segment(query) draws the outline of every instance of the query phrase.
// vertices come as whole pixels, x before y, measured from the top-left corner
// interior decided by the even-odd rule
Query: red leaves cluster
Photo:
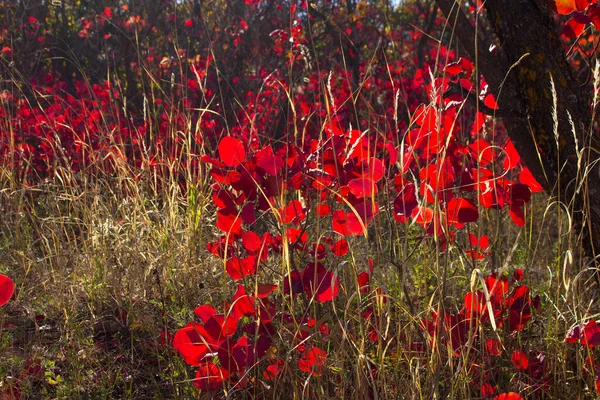
[[[181,355],[187,364],[198,367],[195,383],[199,388],[205,391],[213,391],[222,387],[226,380],[237,381],[243,378],[244,371],[259,362],[265,355],[272,342],[271,336],[273,332],[272,319],[275,313],[274,304],[266,298],[274,291],[275,285],[259,285],[256,290],[256,297],[248,294],[243,285],[238,285],[238,290],[234,295],[226,313],[220,315],[211,305],[204,305],[195,309],[196,316],[201,320],[202,324],[192,321],[176,333],[173,340],[173,346]],[[249,318],[252,322],[239,326],[243,321],[242,317]],[[218,364],[214,357],[218,356]]]
[[[523,271],[519,269],[514,271],[511,280],[505,276],[490,275],[485,278],[486,289],[467,293],[464,297],[464,307],[455,315],[442,310],[434,312],[431,320],[422,320],[422,327],[431,340],[429,344],[433,349],[442,346],[447,347],[455,357],[468,357],[473,369],[473,384],[479,384],[481,378],[486,382],[480,388],[482,395],[488,398],[495,396],[496,389],[491,382],[501,380],[498,374],[501,370],[496,367],[502,358],[508,357],[515,369],[523,373],[519,378],[523,384],[535,390],[545,390],[549,388],[548,366],[543,352],[531,350],[528,355],[519,349],[507,354],[505,350],[510,346],[519,344],[518,336],[531,318],[533,309],[539,308],[539,297],[531,299],[528,287],[520,283],[523,278]],[[518,398],[516,394],[504,393],[495,398]],[[487,237],[481,237],[481,241],[477,240],[477,245],[488,247]],[[492,330],[491,319],[493,319],[498,330]],[[481,335],[486,332],[490,333],[486,338]],[[502,340],[502,336],[510,341]]]
[[[539,307],[539,296],[531,300],[529,293],[529,287],[519,284],[523,274],[521,270],[516,270],[512,282],[505,276],[490,275],[485,278],[486,286],[486,291],[468,292],[464,297],[464,308],[458,313],[453,315],[445,313],[443,324],[447,327],[441,330],[443,334],[447,333],[451,341],[453,350],[457,352],[466,344],[467,330],[473,330],[478,323],[490,324],[491,317],[497,327],[505,327],[508,333],[516,333],[522,330],[531,317],[532,310]],[[437,327],[440,323],[438,313],[434,313],[433,321],[426,324],[428,331],[434,338],[437,334]],[[510,290],[511,284],[515,286]],[[472,335],[478,335],[474,331]],[[485,296],[487,292],[489,299]]]
[[[593,349],[600,345],[600,325],[598,325],[596,320],[590,320],[584,324],[578,324],[572,327],[567,333],[565,339],[566,343],[580,343],[584,349]],[[597,361],[596,354],[591,351],[588,351],[586,356],[586,369],[594,376],[596,389],[599,394],[600,392],[600,363]]]
[[[284,294],[296,295],[304,292],[310,298],[318,302],[324,302],[331,301],[339,294],[339,279],[331,272],[326,270],[322,263],[311,263],[305,267],[302,275],[295,269],[283,279],[283,288]]]

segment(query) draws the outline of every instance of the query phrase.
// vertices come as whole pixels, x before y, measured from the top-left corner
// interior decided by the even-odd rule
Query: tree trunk
[[[593,134],[592,115],[592,83],[582,84],[574,78],[575,74],[568,62],[558,34],[558,29],[547,0],[487,0],[484,5],[490,25],[499,40],[500,55],[492,55],[488,50],[489,46],[476,36],[475,30],[455,0],[436,0],[454,33],[485,78],[499,105],[499,112],[508,133],[522,159],[549,195],[554,196],[570,210],[573,218],[573,228],[581,241],[584,256],[592,258],[596,256],[596,247],[600,242],[600,176],[596,162],[598,158],[598,137]]]

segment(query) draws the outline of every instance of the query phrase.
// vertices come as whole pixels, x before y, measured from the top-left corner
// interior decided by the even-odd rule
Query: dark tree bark
[[[574,231],[582,242],[583,257],[595,258],[600,240],[600,175],[596,163],[599,158],[598,136],[593,131],[593,88],[591,82],[578,82],[565,54],[548,0],[487,0],[484,4],[489,24],[499,41],[499,54],[493,55],[488,51],[489,45],[476,35],[476,31],[455,0],[436,0],[451,29],[488,83],[491,90],[495,95],[499,108],[497,116],[501,116],[507,132],[525,163],[548,194],[554,196],[568,207],[572,212]]]

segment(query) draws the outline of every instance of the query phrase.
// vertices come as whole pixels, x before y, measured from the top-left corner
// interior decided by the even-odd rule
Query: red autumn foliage
[[[446,251],[489,210],[505,210],[516,226],[524,226],[531,194],[542,190],[500,127],[492,127],[492,118],[472,108],[467,99],[479,98],[491,110],[499,107],[471,61],[441,44],[425,51],[427,56],[415,59],[428,32],[407,33],[393,28],[381,30],[370,4],[346,21],[337,18],[344,10],[333,4],[336,26],[356,43],[342,45],[330,38],[323,38],[324,57],[309,47],[308,26],[321,17],[308,12],[309,3],[273,4],[270,17],[262,21],[259,1],[247,0],[238,15],[226,13],[215,17],[214,44],[205,42],[200,16],[174,3],[160,2],[158,14],[105,7],[96,15],[78,15],[75,36],[83,57],[101,63],[95,43],[99,41],[112,52],[110,58],[130,81],[123,85],[105,82],[101,74],[82,81],[75,73],[44,66],[43,76],[32,76],[28,85],[44,101],[36,102],[15,90],[2,92],[0,115],[10,126],[19,126],[18,136],[0,127],[0,163],[11,166],[19,180],[27,184],[54,178],[61,168],[83,174],[96,171],[111,176],[122,170],[131,171],[135,182],[151,175],[157,192],[173,176],[187,197],[201,178],[208,180],[216,235],[206,248],[221,261],[227,276],[238,284],[230,303],[222,307],[203,305],[194,310],[201,323],[191,322],[174,335],[173,345],[187,363],[198,368],[195,385],[208,392],[237,382],[249,368],[262,368],[265,379],[276,379],[290,363],[266,356],[269,346],[281,346],[273,334],[276,329],[294,333],[294,338],[304,342],[297,349],[298,369],[314,375],[326,374],[327,353],[318,346],[329,328],[325,322],[296,321],[284,312],[283,301],[334,303],[344,291],[337,274],[350,273],[339,263],[348,259],[355,236],[373,236],[388,221],[415,227],[424,240],[438,239],[438,249]],[[481,336],[480,326],[489,331],[492,322],[508,336],[518,336],[528,324],[539,302],[522,283],[523,271],[517,270],[510,279],[492,274],[485,278],[488,297],[482,289],[466,293],[458,313],[439,309],[422,326],[432,341],[419,348],[447,345],[454,356],[463,355],[467,344],[487,352],[472,365],[484,365],[484,357],[508,358],[500,341]],[[385,333],[377,330],[375,322],[388,297],[378,286],[371,267],[369,273],[356,271],[358,297],[368,302],[360,312],[372,343],[385,343]],[[37,53],[60,46],[51,17],[24,19],[6,43],[32,44],[31,39],[52,42]],[[565,35],[576,36],[600,20],[597,5],[585,0],[556,0],[557,13],[573,15]],[[129,32],[146,38],[157,46],[130,54],[144,54],[140,61],[112,43],[112,37]],[[360,53],[381,39],[383,54],[401,39],[405,58],[366,62]],[[570,332],[567,339],[591,348],[599,343],[595,320]],[[490,253],[490,238],[469,233],[470,259],[483,262]],[[294,261],[285,272],[265,280],[268,262],[284,254]],[[0,57],[11,60],[19,71],[32,70],[18,49],[3,45]],[[531,354],[518,362],[522,373],[539,380],[543,374]],[[0,306],[11,298],[15,285],[0,276]],[[134,89],[162,84],[150,103]],[[324,228],[317,238],[308,228],[317,218]],[[239,68],[241,62],[251,54],[255,68]],[[484,383],[482,395],[492,397],[496,387]],[[175,53],[173,43],[189,43],[189,48]],[[318,57],[326,63],[315,69],[311,57]],[[179,27],[167,35],[160,28],[164,25]],[[503,393],[496,398],[518,398],[516,393]],[[453,86],[460,87],[463,95],[449,93]],[[367,104],[364,110],[351,108],[356,104]],[[357,68],[344,69],[347,60]]]

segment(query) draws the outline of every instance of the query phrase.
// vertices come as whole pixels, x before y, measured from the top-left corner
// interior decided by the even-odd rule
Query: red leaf
[[[382,179],[385,175],[386,168],[384,163],[382,160],[372,157],[371,157],[368,162],[364,163],[367,165],[367,171],[363,178],[367,178],[375,182],[377,182]],[[390,163],[392,164],[396,163],[391,161],[390,159]],[[390,158],[394,158],[391,155]],[[396,149],[392,147],[395,150]]]
[[[304,289],[309,297],[314,297],[315,301],[322,302],[332,301],[339,294],[339,280],[336,276],[334,279],[334,274],[326,270],[324,266],[318,262],[316,263],[310,263],[303,272],[302,279],[304,285]]]
[[[578,37],[582,33],[585,28],[587,23],[592,21],[588,20],[585,24],[579,21],[574,16],[567,21],[563,27],[562,34],[568,39],[573,39]],[[582,15],[580,14],[574,14],[577,15]]]
[[[586,16],[588,16],[597,30],[600,30],[600,7],[596,4],[592,4],[587,8],[586,12]]]
[[[232,208],[227,208],[217,211],[217,218],[216,227],[229,235],[237,235],[241,234],[241,230],[242,220],[238,215],[237,211]]]
[[[488,383],[484,383],[481,387],[481,393],[484,398],[489,398],[493,396],[496,390],[492,385]]]
[[[584,11],[588,4],[588,0],[555,0],[556,10],[559,14],[563,15],[567,15],[575,11]]]
[[[523,371],[527,369],[529,364],[529,360],[526,354],[523,352],[519,350],[515,350],[512,355],[511,357],[511,361],[515,368],[519,370],[523,370]]]
[[[226,271],[231,278],[235,280],[240,280],[247,276],[252,275],[256,273],[257,262],[256,257],[252,256],[248,256],[242,259],[234,257],[228,260],[225,265]]]
[[[9,301],[13,294],[15,286],[13,281],[8,277],[0,273],[0,306],[5,305]]]
[[[513,273],[513,277],[515,280],[516,281],[520,281],[523,279],[524,275],[522,269],[518,268],[520,269],[516,269]]]
[[[197,307],[194,311],[194,313],[205,323],[211,317],[217,313],[215,309],[212,306],[208,305],[204,305]]]
[[[317,347],[314,347],[304,352],[302,356],[298,362],[298,366],[300,370],[304,372],[309,373],[314,376],[321,376],[324,371],[323,366],[327,358],[327,353],[323,350]]]
[[[584,345],[590,348],[600,345],[600,328],[595,320],[591,320],[584,326],[580,341],[582,345]]]
[[[260,150],[255,153],[256,161],[257,166],[263,169],[266,173],[274,176],[278,174],[285,165],[284,161],[279,157],[275,156],[271,146],[267,146],[266,148]]]
[[[402,223],[408,222],[409,218],[410,218],[413,211],[418,205],[415,192],[414,184],[410,183],[404,186],[394,201],[394,218],[397,222]]]
[[[237,321],[229,315],[219,314],[215,314],[208,319],[204,325],[204,329],[209,336],[216,341],[222,341],[226,339],[226,338],[235,334],[237,330]]]
[[[473,200],[465,198],[454,198],[449,201],[447,208],[447,214],[448,222],[458,227],[462,227],[462,224],[469,223],[477,221],[479,214],[478,209],[476,205]]]
[[[228,372],[224,369],[216,365],[211,361],[209,361],[200,365],[195,378],[194,384],[203,391],[215,391],[221,388],[225,380],[228,379]]]
[[[474,292],[469,292],[464,296],[464,300],[465,308],[468,312],[473,314],[476,316],[480,315],[484,312],[486,308],[486,304],[485,295],[480,291]]]
[[[277,288],[277,285],[269,284],[259,284],[257,290],[257,294],[256,292],[257,297],[262,299],[265,298]]]
[[[266,336],[262,335],[257,338],[256,343],[247,336],[242,336],[235,342],[231,339],[227,340],[218,350],[219,361],[223,367],[230,374],[237,372],[244,372],[246,368],[254,366],[261,357],[263,357],[271,343],[271,339]]]
[[[361,293],[365,294],[369,293],[370,289],[370,278],[369,274],[365,272],[362,272],[358,274],[358,279],[359,289]]]
[[[292,200],[282,209],[281,213],[282,223],[285,224],[293,223],[294,225],[298,225],[305,219],[306,215],[301,202],[298,200]]]
[[[268,380],[274,380],[280,374],[282,370],[284,365],[284,361],[280,359],[274,359],[276,360],[272,360],[270,364],[266,369],[263,374],[264,378]]]
[[[469,241],[472,247],[478,247],[483,250],[487,249],[489,246],[489,238],[487,235],[483,234],[481,237],[477,238],[477,236],[473,233],[469,233]]]
[[[477,160],[481,166],[485,166],[496,160],[496,149],[493,148],[489,142],[483,139],[478,139],[473,143],[469,146],[475,154]]]
[[[254,252],[258,251],[261,247],[261,240],[260,236],[255,233],[251,231],[247,232],[242,233],[242,244],[246,250],[250,252]]]
[[[486,286],[491,296],[496,296],[502,298],[507,293],[509,288],[509,284],[507,278],[504,276],[497,278],[495,274],[490,275],[485,278]]]
[[[510,392],[506,393],[503,393],[495,397],[494,400],[523,400],[523,398],[518,394],[514,392]]]
[[[228,136],[222,138],[218,146],[219,157],[224,164],[228,166],[233,167],[237,166],[245,161],[246,155],[245,149],[243,143],[239,139]]]
[[[345,239],[339,239],[331,248],[332,252],[335,256],[340,257],[344,256],[349,252],[349,248],[348,243]]]
[[[202,358],[211,350],[211,345],[215,342],[210,338],[206,339],[208,336],[202,325],[194,322],[190,322],[183,328],[177,331],[173,340],[173,347],[183,357],[184,361],[190,365],[195,366],[199,365]]]
[[[513,291],[507,301],[509,310],[509,328],[514,331],[518,331],[522,330],[524,326],[531,318],[531,302],[529,292],[529,288],[526,286],[518,286]]]
[[[319,217],[323,217],[329,215],[331,212],[331,208],[329,205],[325,204],[320,204],[316,206],[315,211],[317,216]]]
[[[520,183],[527,185],[530,189],[532,193],[540,192],[544,190],[543,188],[537,181],[533,176],[529,169],[525,167],[520,173],[519,175],[519,179]]]
[[[351,193],[358,199],[365,197],[371,197],[377,194],[377,187],[374,182],[370,179],[366,178],[359,178],[357,179],[353,179],[349,181],[348,186]]]
[[[295,295],[304,292],[304,285],[302,281],[302,278],[298,270],[294,269],[289,274],[284,277],[283,282],[284,286],[283,290],[286,295],[290,294]]]
[[[486,348],[488,353],[492,356],[500,356],[502,353],[502,343],[497,339],[487,339],[486,342]]]
[[[520,157],[512,141],[509,138],[504,148],[505,158],[503,162],[503,167],[505,173],[517,166],[520,160]]]
[[[491,94],[487,94],[484,98],[484,105],[489,108],[494,110],[498,110],[499,108],[495,100],[495,99],[494,95],[490,93]]]
[[[523,206],[528,203],[531,197],[531,191],[528,185],[519,183],[517,184],[512,184],[508,185],[507,193],[508,199],[508,204],[512,206],[516,206],[518,207]]]
[[[574,325],[568,332],[565,339],[565,342],[570,343],[578,343],[581,337],[581,326],[579,325]]]
[[[428,226],[433,222],[434,218],[434,211],[430,208],[422,206],[417,206],[412,210],[411,216],[414,222],[426,228]]]
[[[519,206],[511,206],[509,209],[509,214],[513,222],[519,227],[523,227],[525,224],[523,207]]]
[[[337,233],[343,236],[347,236],[351,234],[350,229],[348,228],[347,217],[347,213],[343,210],[335,210],[332,215],[332,230]]]
[[[232,298],[231,313],[231,317],[236,323],[243,316],[252,316],[256,314],[256,310],[254,306],[254,298],[248,295],[243,285],[238,284],[236,292]]]

